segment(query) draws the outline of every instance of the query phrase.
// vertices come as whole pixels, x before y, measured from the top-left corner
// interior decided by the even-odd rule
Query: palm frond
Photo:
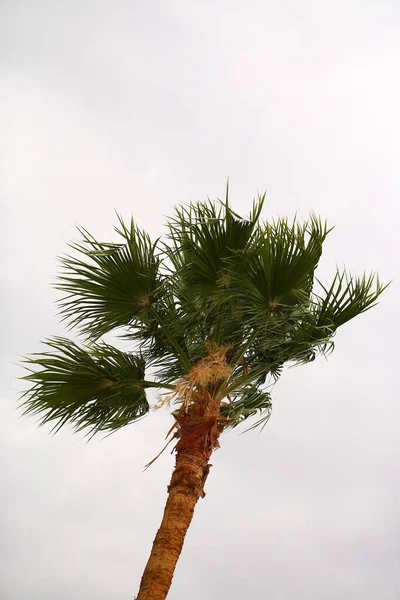
[[[260,231],[258,243],[242,254],[240,268],[234,269],[234,279],[230,288],[230,292],[242,307],[247,318],[252,316],[258,321],[261,315],[267,315],[271,310],[276,311],[285,310],[288,306],[291,312],[293,307],[308,301],[313,285],[315,271],[322,253],[322,245],[330,230],[327,225],[312,215],[310,221],[301,225],[295,220],[290,224],[287,219],[280,219],[270,224],[266,224]]]
[[[231,301],[229,286],[232,267],[227,260],[233,261],[245,249],[253,245],[257,235],[257,222],[265,197],[260,195],[253,203],[253,210],[248,218],[242,218],[229,207],[228,194],[225,201],[215,205],[211,202],[194,204],[177,208],[175,216],[169,223],[169,243],[165,248],[171,268],[170,280],[176,302],[179,307],[180,318],[185,324],[188,348],[201,337],[203,342],[207,339],[220,345],[241,343],[242,336],[246,334],[248,326],[240,317],[240,313]]]
[[[146,398],[145,388],[158,385],[144,380],[145,366],[142,357],[122,352],[105,343],[93,345],[90,349],[80,347],[68,339],[57,337],[45,342],[50,351],[31,355],[24,361],[29,374],[22,378],[34,385],[22,395],[22,405],[25,414],[40,415],[40,423],[56,422],[53,430],[57,431],[65,424],[70,424],[78,431],[88,427],[94,433],[101,431],[113,431],[146,415],[149,411],[149,405]]]
[[[216,206],[213,202],[193,204],[176,208],[176,216],[168,222],[170,233],[169,238],[172,246],[165,247],[175,271],[185,286],[194,289],[203,296],[212,292],[220,285],[224,286],[227,277],[225,259],[232,256],[241,251],[252,243],[257,223],[257,219],[264,201],[263,195],[254,204],[250,219],[242,219],[229,206],[228,199]]]
[[[334,327],[335,329],[376,305],[378,298],[389,284],[385,285],[381,284],[378,277],[373,274],[367,275],[364,274],[361,278],[355,278],[345,270],[341,272],[338,269],[330,287],[326,288],[319,280],[318,282],[325,293],[325,296],[315,295],[315,312],[317,316],[317,324],[319,327],[328,326]]]
[[[134,318],[140,319],[146,313],[153,303],[160,284],[159,263],[155,247],[148,235],[138,229],[132,220],[128,229],[120,218],[120,228],[115,228],[117,232],[125,241],[121,244],[100,243],[84,229],[78,228],[84,241],[70,244],[79,256],[64,256],[61,260],[63,270],[55,287],[66,294],[60,302],[60,314],[73,326],[78,326],[93,339],[115,328],[131,323]]]
[[[230,420],[228,427],[234,428],[249,418],[253,417],[260,413],[261,418],[246,431],[256,428],[261,425],[264,427],[270,417],[272,409],[271,397],[268,392],[259,390],[256,386],[248,385],[235,392],[234,399],[231,404],[225,404],[221,405],[221,412],[222,416]]]

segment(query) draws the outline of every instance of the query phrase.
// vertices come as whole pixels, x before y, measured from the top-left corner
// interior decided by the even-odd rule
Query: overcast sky
[[[1,188],[2,300],[2,334],[1,409],[3,480],[0,501],[5,533],[1,548],[2,596],[5,600],[133,600],[162,514],[174,458],[166,451],[145,474],[142,467],[159,452],[171,421],[166,411],[157,413],[111,437],[87,443],[67,430],[53,437],[32,418],[21,419],[15,408],[22,370],[15,366],[22,354],[41,350],[40,339],[66,332],[57,320],[51,283],[57,272],[57,261],[78,222],[102,240],[114,239],[115,209],[157,237],[173,204],[222,196],[229,175],[233,207],[245,215],[256,192],[268,191],[264,217],[282,215],[306,217],[312,209],[336,227],[327,240],[319,274],[327,281],[338,263],[357,273],[378,270],[384,282],[398,277],[398,252],[400,125],[400,3],[396,0],[183,1],[3,0],[0,10],[2,75],[1,142],[3,147]],[[400,598],[399,363],[399,288],[396,279],[376,308],[343,327],[337,335],[335,353],[308,366],[288,370],[274,390],[274,413],[263,433],[224,433],[206,486],[207,497],[199,502],[170,591],[170,600],[245,600],[395,600]]]

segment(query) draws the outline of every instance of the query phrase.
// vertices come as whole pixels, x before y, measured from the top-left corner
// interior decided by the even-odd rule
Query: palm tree
[[[153,241],[131,221],[128,227],[120,217],[116,231],[122,240],[120,244],[99,242],[84,229],[80,229],[81,242],[70,244],[75,252],[62,258],[62,271],[56,286],[63,294],[60,304],[61,316],[86,337],[81,346],[66,338],[53,338],[47,341],[47,351],[26,358],[30,387],[23,395],[24,413],[40,415],[41,424],[53,422],[55,431],[70,423],[77,431],[86,430],[90,436],[100,432],[113,432],[147,415],[151,409],[145,391],[152,387],[160,390],[157,406],[169,405],[174,420],[169,435],[175,446],[176,463],[171,479],[163,518],[141,581],[138,600],[160,600],[166,598],[196,503],[205,494],[204,487],[210,466],[209,461],[222,433],[257,415],[250,428],[264,427],[271,413],[270,387],[280,377],[284,364],[312,362],[318,353],[329,354],[334,348],[333,338],[338,327],[375,305],[384,288],[374,275],[355,278],[345,271],[337,271],[328,287],[315,278],[323,243],[330,230],[325,223],[313,215],[304,223],[281,218],[270,223],[263,222],[260,217],[265,195],[257,197],[248,218],[243,219],[228,204],[228,189],[225,201],[191,204],[176,208],[169,222],[166,240]],[[116,329],[131,343],[132,352],[123,352],[101,340],[102,335]]]

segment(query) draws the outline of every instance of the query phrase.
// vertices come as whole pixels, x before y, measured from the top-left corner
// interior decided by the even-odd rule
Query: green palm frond
[[[260,197],[254,203],[252,212],[249,219],[243,219],[232,210],[227,201],[216,206],[213,202],[193,204],[177,208],[175,217],[168,224],[170,232],[169,239],[172,245],[165,248],[176,273],[184,287],[190,288],[202,296],[212,293],[220,285],[224,286],[228,275],[226,271],[228,266],[224,261],[252,244],[257,224],[257,220],[265,200],[265,195]]]
[[[23,379],[32,383],[33,387],[24,393],[22,406],[25,410],[24,414],[40,415],[40,423],[56,422],[53,430],[57,431],[65,424],[72,424],[77,432],[88,427],[94,434],[98,431],[112,431],[141,418],[149,412],[149,405],[146,398],[145,389],[156,384],[144,381],[145,365],[142,357],[122,352],[105,343],[93,345],[88,349],[80,347],[68,339],[57,337],[45,342],[50,351],[32,355],[24,361],[29,372]]]
[[[189,371],[197,356],[201,358],[194,347],[194,335],[191,329],[185,330],[185,323],[178,308],[167,295],[157,301],[157,312],[150,311],[147,319],[141,324],[140,329],[136,327],[129,328],[122,337],[135,343],[139,342],[140,351],[146,360],[147,365],[156,369],[157,377],[164,382],[170,382],[175,381]],[[190,336],[184,335],[188,332],[192,332]]]
[[[246,431],[257,428],[259,425],[265,426],[270,417],[272,409],[271,397],[268,392],[259,390],[256,386],[248,385],[239,390],[234,393],[234,399],[231,404],[225,404],[221,405],[221,412],[222,416],[230,420],[228,427],[234,428],[249,418],[253,417],[260,413],[261,418]]]
[[[120,219],[120,228],[114,228],[124,240],[123,244],[100,243],[84,229],[79,229],[83,239],[82,243],[74,243],[70,246],[78,253],[78,257],[66,256],[61,259],[63,270],[55,287],[66,294],[60,302],[61,314],[73,326],[77,325],[92,338],[96,338],[113,329],[131,323],[135,318],[139,320],[146,314],[153,303],[160,285],[159,262],[155,248],[148,235],[138,229],[132,220],[128,229]]]
[[[322,244],[330,231],[325,224],[312,215],[310,221],[302,225],[295,220],[290,224],[287,219],[280,219],[271,224],[267,224],[261,229],[257,243],[242,254],[240,267],[234,271],[234,279],[230,288],[232,294],[243,309],[247,318],[253,316],[257,320],[262,316],[268,315],[271,310],[278,311],[300,305],[308,301],[312,288],[315,271],[322,253]]]
[[[175,216],[169,223],[169,244],[164,247],[171,267],[170,276],[174,297],[179,308],[181,321],[185,323],[185,329],[187,333],[187,347],[199,341],[211,340],[218,344],[239,344],[248,329],[232,301],[229,286],[233,262],[244,250],[253,246],[257,237],[257,223],[265,198],[265,194],[255,199],[249,218],[242,218],[229,207],[228,199],[215,205],[211,202],[194,204],[177,208]]]
[[[338,270],[330,287],[328,289],[319,282],[325,294],[324,298],[316,294],[316,303],[317,325],[322,326],[331,324],[336,328],[340,326],[376,305],[378,298],[386,288],[388,284],[384,285],[381,284],[378,277],[373,274],[368,275],[364,275],[360,278],[355,278],[345,270],[341,272]]]

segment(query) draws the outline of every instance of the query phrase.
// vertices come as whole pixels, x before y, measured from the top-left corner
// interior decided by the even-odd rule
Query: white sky
[[[1,188],[3,317],[1,390],[3,483],[0,501],[5,533],[1,549],[2,595],[6,600],[103,600],[134,598],[162,513],[174,458],[167,452],[144,474],[141,469],[160,449],[171,422],[167,413],[154,414],[105,440],[86,443],[66,430],[53,438],[15,410],[21,370],[15,366],[22,354],[41,350],[40,339],[65,332],[57,320],[51,284],[57,273],[56,258],[75,234],[73,224],[80,223],[102,240],[111,238],[116,210],[157,237],[173,204],[222,196],[229,175],[233,208],[246,214],[257,191],[267,190],[266,216],[299,214],[305,218],[312,209],[336,227],[327,241],[320,274],[329,279],[338,263],[358,273],[377,269],[385,282],[398,276],[399,163],[400,151],[400,5],[396,0],[282,1],[72,1],[3,0],[0,10],[2,73],[1,144],[3,148]],[[345,326],[337,335],[334,355],[286,372],[274,391],[274,414],[263,433],[224,433],[207,482],[207,498],[199,501],[170,592],[170,600],[252,599],[291,600],[394,600],[400,598],[400,535],[398,325],[399,288],[396,280],[383,296],[380,306]]]

